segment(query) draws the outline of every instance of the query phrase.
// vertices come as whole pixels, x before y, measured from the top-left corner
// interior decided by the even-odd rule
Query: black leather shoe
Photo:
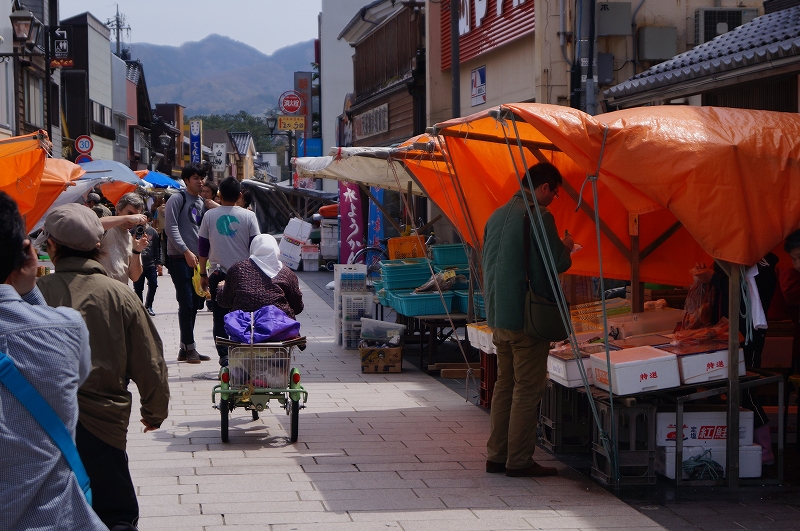
[[[535,463],[529,467],[522,469],[506,469],[506,475],[509,477],[536,477],[557,476],[558,472],[556,468],[552,467],[545,467]]]
[[[188,350],[180,349],[178,356],[178,362],[186,362],[191,364],[195,364],[199,363],[203,361],[209,361],[210,357],[199,354],[195,349]]]
[[[500,463],[494,462],[487,460],[486,463],[486,473],[499,473],[506,472],[506,467],[504,463]]]

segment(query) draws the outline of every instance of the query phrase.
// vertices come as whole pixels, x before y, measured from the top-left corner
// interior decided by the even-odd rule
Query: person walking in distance
[[[93,508],[103,522],[114,531],[135,529],[139,514],[136,492],[131,479],[126,451],[126,442],[132,406],[128,380],[135,382],[139,391],[141,421],[146,432],[158,429],[167,416],[169,403],[169,389],[161,339],[153,322],[132,290],[127,286],[107,276],[104,268],[98,261],[103,228],[100,221],[92,211],[74,202],[54,208],[46,218],[43,231],[36,243],[44,243],[55,267],[55,273],[39,278],[38,286],[50,306],[69,306],[80,312],[88,328],[91,353],[91,372],[78,391],[79,414],[76,435],[76,445],[89,477],[93,492]]]
[[[558,195],[558,189],[562,182],[562,176],[556,167],[548,163],[539,163],[528,169],[531,183],[523,177],[523,189],[513,195],[509,201],[494,212],[486,223],[482,263],[487,321],[492,330],[494,344],[497,350],[497,379],[492,398],[486,469],[490,474],[503,472],[512,477],[533,477],[557,475],[557,468],[541,466],[533,460],[537,437],[538,407],[545,391],[549,342],[526,335],[524,328],[524,309],[528,277],[534,293],[554,300],[543,261],[532,231],[526,232],[524,225],[528,222],[526,203],[535,209],[534,195],[543,218],[545,235],[552,251],[558,273],[566,271],[571,265],[570,252],[574,244],[569,234],[559,240],[554,218],[546,209]],[[530,239],[527,276],[526,274],[525,235]]]
[[[154,316],[155,313],[152,307],[158,286],[158,268],[162,264],[160,236],[152,226],[145,227],[145,234],[149,241],[148,245],[141,253],[141,260],[143,271],[138,280],[133,283],[134,291],[137,295],[139,299],[144,301],[145,308],[149,315]],[[147,298],[143,300],[145,280],[147,281]],[[149,210],[146,214],[150,220],[151,215]]]
[[[49,308],[36,284],[37,255],[25,233],[25,226],[14,200],[4,192],[0,193],[0,283],[0,348],[20,373],[46,401],[74,440],[78,418],[78,388],[87,378],[91,369],[91,353],[89,347],[89,333],[81,315],[71,308]],[[73,471],[58,446],[39,422],[39,417],[33,415],[11,389],[0,383],[0,529],[12,531],[25,530],[106,531],[107,528],[91,508]]]
[[[215,303],[218,283],[225,280],[226,272],[236,263],[247,258],[250,253],[250,242],[261,233],[254,212],[235,205],[241,196],[241,185],[235,177],[226,177],[219,185],[221,206],[207,212],[202,221],[199,234],[199,266],[202,287],[210,292],[211,297],[210,302],[213,315],[213,333],[215,337],[227,337],[224,327],[224,316],[230,311]],[[228,347],[217,346],[220,366],[227,366]],[[210,271],[207,270],[207,263],[210,263]]]
[[[197,312],[202,309],[205,299],[197,295],[192,284],[192,279],[195,269],[198,265],[198,237],[200,225],[205,211],[204,200],[200,195],[205,173],[199,165],[191,164],[183,168],[181,176],[187,189],[172,195],[167,203],[165,211],[167,246],[167,265],[175,289],[178,306],[178,318],[180,333],[180,347],[177,360],[192,363],[211,360],[209,356],[198,354],[194,337],[194,329]]]

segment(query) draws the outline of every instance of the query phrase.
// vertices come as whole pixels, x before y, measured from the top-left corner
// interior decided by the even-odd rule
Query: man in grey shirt
[[[236,263],[249,257],[250,243],[260,232],[255,214],[251,211],[235,205],[242,195],[241,186],[236,177],[228,177],[220,182],[219,187],[221,206],[207,212],[202,221],[199,234],[200,275],[203,287],[210,290],[211,298],[211,307],[213,314],[213,333],[215,337],[227,337],[224,328],[224,317],[230,310],[216,304],[216,294],[219,283],[225,280],[226,271]],[[217,346],[221,366],[227,366],[228,348]],[[210,271],[205,270],[207,258],[210,263]]]
[[[197,352],[194,336],[194,328],[197,311],[203,307],[204,298],[197,295],[192,284],[192,279],[195,269],[198,265],[198,233],[205,209],[203,198],[199,196],[206,171],[197,165],[191,163],[182,170],[181,177],[187,189],[172,195],[166,204],[165,213],[166,226],[164,233],[167,239],[167,266],[174,285],[178,304],[178,317],[180,333],[180,348],[177,361],[185,361],[189,363],[197,363],[210,360],[208,356],[201,355]]]

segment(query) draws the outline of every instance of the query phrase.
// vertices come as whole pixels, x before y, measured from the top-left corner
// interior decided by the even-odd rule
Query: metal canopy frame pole
[[[735,488],[739,486],[739,439],[740,417],[739,413],[740,399],[740,386],[738,370],[739,362],[739,326],[740,298],[740,267],[736,264],[729,263],[729,280],[728,284],[729,298],[729,326],[728,395],[727,399],[728,407],[726,450],[727,448],[727,461],[726,474],[728,487]]]

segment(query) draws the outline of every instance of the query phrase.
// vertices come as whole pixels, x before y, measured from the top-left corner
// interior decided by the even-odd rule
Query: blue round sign
[[[80,154],[75,160],[75,164],[80,164],[90,162],[93,160],[91,156],[87,154]]]

